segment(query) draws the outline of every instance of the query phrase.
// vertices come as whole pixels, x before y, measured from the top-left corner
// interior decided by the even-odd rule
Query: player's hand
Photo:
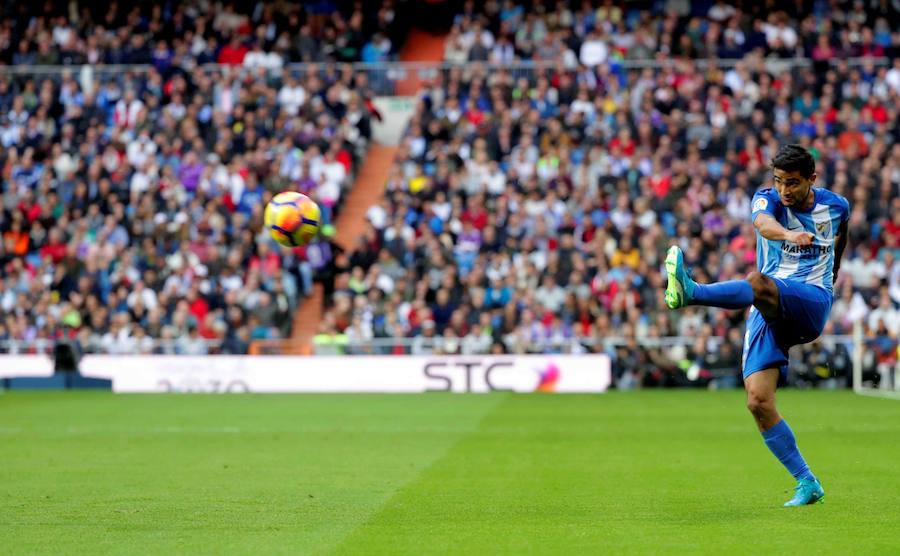
[[[791,232],[786,240],[801,247],[811,246],[813,242],[815,237],[812,233],[804,231],[802,232]]]

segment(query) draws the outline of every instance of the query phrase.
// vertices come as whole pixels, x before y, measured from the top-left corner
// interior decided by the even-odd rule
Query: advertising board
[[[434,391],[483,393],[493,391],[594,393],[606,391],[611,381],[610,360],[604,355],[434,356],[170,356],[85,355],[80,362],[80,372],[83,377],[111,379],[114,392],[152,393],[157,392],[259,393],[324,392],[420,393]],[[5,356],[0,359],[0,378],[18,376],[48,376],[53,373],[49,358],[37,356]]]

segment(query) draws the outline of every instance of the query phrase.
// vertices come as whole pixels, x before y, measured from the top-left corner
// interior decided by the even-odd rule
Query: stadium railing
[[[349,355],[397,354],[410,354],[440,352],[454,352],[478,354],[487,353],[488,349],[466,350],[472,343],[464,338],[424,337],[399,337],[397,338],[374,338],[362,341],[330,342],[323,344],[314,343],[313,354],[332,354],[337,351]],[[691,336],[676,336],[635,338],[634,342],[623,336],[608,336],[603,338],[589,337],[558,339],[551,338],[522,343],[513,343],[510,347],[514,351],[545,353],[559,353],[574,354],[601,351],[613,351],[618,348],[633,345],[644,349],[659,348],[689,347],[694,345],[698,338]],[[820,342],[830,345],[842,344],[849,347],[854,347],[854,337],[850,335],[830,335],[819,338]],[[276,353],[281,349],[290,349],[291,340],[266,341],[266,348],[259,353]],[[725,339],[713,336],[709,341],[717,347]]]
[[[89,353],[96,354],[114,354],[118,355],[131,354],[188,355],[213,355],[232,352],[227,350],[225,344],[218,340],[194,339],[177,339],[173,340],[153,339],[137,340],[133,339],[123,342],[118,339],[111,343],[101,341],[75,344],[71,339],[61,340],[43,338],[30,340],[20,340],[8,339],[0,340],[0,354],[13,355],[22,355],[35,354],[52,355],[56,345],[62,342],[72,345],[77,345],[77,349],[83,354]],[[140,347],[136,342],[143,342]]]
[[[463,354],[487,354],[490,344],[475,349],[467,338],[421,337],[373,338],[365,340],[337,340],[333,337],[326,343],[315,343],[311,352],[305,352],[300,342],[289,339],[252,341],[246,348],[249,355],[292,355],[307,354],[314,355],[339,353],[349,355],[403,355],[442,352],[459,352]],[[550,338],[512,345],[514,351],[573,354],[613,350],[631,345],[643,348],[656,348],[691,347],[698,338],[691,336],[676,336],[635,338],[633,342],[624,336],[608,336],[604,337]],[[205,348],[206,354],[215,355],[227,352],[227,343],[217,340],[183,338],[171,340],[149,339],[142,340],[129,339],[125,342],[105,342],[101,340],[78,345],[83,353],[195,355]],[[29,340],[0,339],[0,354],[51,354],[58,340],[46,338]],[[858,338],[853,335],[825,335],[817,341],[829,345],[841,344],[848,347],[867,346],[877,339],[867,337]],[[723,342],[723,338],[711,337],[709,341],[715,346]]]
[[[507,64],[497,64],[486,62],[472,62],[464,64],[423,62],[347,63],[326,64],[322,63],[292,63],[275,70],[216,64],[182,67],[181,70],[190,72],[197,68],[207,73],[233,74],[244,77],[248,75],[277,81],[284,69],[297,77],[313,72],[327,81],[337,78],[343,71],[363,72],[368,75],[370,86],[377,96],[397,96],[398,85],[410,79],[429,80],[440,74],[448,75],[454,71],[469,75],[487,75],[500,71],[508,72],[513,78],[525,77],[532,79],[538,74],[554,71],[563,66],[556,60],[540,61],[523,60]],[[59,79],[64,75],[69,75],[79,81],[84,88],[97,81],[101,83],[114,79],[120,80],[145,74],[154,66],[148,65],[110,65],[36,66],[0,66],[0,78],[25,79]],[[764,67],[770,72],[796,71],[814,66],[808,58],[767,58],[749,56],[742,59],[702,59],[692,60],[670,59],[612,59],[606,64],[627,69],[661,68],[689,62],[701,69],[712,67],[728,70],[741,61],[753,67]],[[833,66],[846,63],[849,67],[861,67],[869,64],[876,67],[890,65],[891,59],[884,57],[861,57],[831,61]],[[577,69],[568,66],[567,70]]]

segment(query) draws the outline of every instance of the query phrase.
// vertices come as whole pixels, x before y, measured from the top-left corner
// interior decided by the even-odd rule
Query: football
[[[266,207],[264,217],[265,225],[273,239],[282,245],[289,247],[295,247],[307,244],[315,237],[319,229],[321,213],[319,206],[310,198],[301,193],[288,191],[280,193],[273,197]]]

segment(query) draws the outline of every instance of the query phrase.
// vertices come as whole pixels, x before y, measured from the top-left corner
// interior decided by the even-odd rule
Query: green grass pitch
[[[739,392],[656,391],[585,396],[543,395],[139,395],[99,393],[9,393],[0,395],[0,551],[4,554],[509,554],[642,553],[665,554],[897,554],[900,549],[900,402],[859,397],[847,392],[780,392],[780,406],[800,439],[801,449],[828,491],[824,504],[796,509],[782,509],[793,481],[763,445]]]

